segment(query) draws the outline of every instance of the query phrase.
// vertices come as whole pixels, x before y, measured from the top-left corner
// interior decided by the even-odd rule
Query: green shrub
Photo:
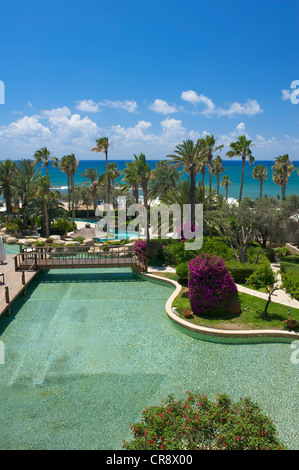
[[[13,223],[17,225],[19,229],[19,231],[22,231],[24,226],[23,220],[19,217],[18,217],[14,219],[13,222]]]
[[[19,226],[16,224],[11,222],[6,224],[5,223],[6,231],[9,233],[14,233],[19,231]]]
[[[188,268],[189,262],[185,262],[180,264],[176,267],[176,273],[179,278],[180,279],[184,280],[188,279]]]
[[[261,251],[267,258],[271,263],[274,263],[275,261],[275,253],[274,249],[268,248],[262,248]]]
[[[79,242],[81,245],[83,243],[84,239],[84,237],[79,237],[81,236],[73,238],[73,240]]]
[[[283,273],[282,276],[282,286],[286,291],[288,293],[294,298],[299,301],[299,273],[293,272],[289,271],[291,272]]]
[[[183,449],[187,451],[194,450],[198,451],[207,449],[220,450],[283,450],[287,449],[279,439],[277,430],[272,420],[262,412],[258,405],[249,398],[245,398],[235,403],[225,394],[218,394],[216,402],[210,400],[204,395],[194,395],[187,390],[185,400],[175,400],[173,395],[169,395],[161,405],[144,408],[140,422],[131,425],[132,436],[131,441],[123,440],[123,448],[127,450],[152,450],[156,452],[174,450],[179,451]]]
[[[246,282],[249,277],[253,274],[257,266],[257,265],[249,263],[241,263],[235,260],[230,261],[226,262],[226,265],[235,282],[241,284]]]

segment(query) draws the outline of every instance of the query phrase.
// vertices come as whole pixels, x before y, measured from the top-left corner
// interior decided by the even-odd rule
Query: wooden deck
[[[4,285],[2,282],[2,275],[0,281],[0,316],[2,316],[5,312],[9,310],[12,303],[22,292],[25,292],[26,287],[37,275],[37,271],[25,272],[20,272],[15,270],[15,255],[7,255],[7,259],[4,264],[0,264],[0,270],[4,275]]]

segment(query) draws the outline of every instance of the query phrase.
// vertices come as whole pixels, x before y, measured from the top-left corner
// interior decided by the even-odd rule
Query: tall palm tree
[[[84,173],[80,173],[80,175],[90,181],[90,188],[89,186],[90,195],[92,199],[94,207],[94,211],[96,211],[97,203],[97,187],[98,169],[94,168],[87,168]],[[88,182],[87,181],[82,184],[88,184]]]
[[[21,159],[18,163],[17,173],[16,178],[16,189],[17,193],[21,200],[23,213],[23,220],[25,228],[27,225],[26,207],[28,206],[30,199],[34,194],[34,185],[37,179],[41,176],[41,172],[38,168],[36,163],[30,159]]]
[[[12,201],[16,188],[16,178],[18,170],[17,162],[10,160],[6,160],[1,162],[0,163],[0,193],[3,197],[5,201],[7,214],[9,219],[11,218],[12,214]]]
[[[181,168],[189,174],[190,180],[190,186],[189,203],[191,207],[191,224],[195,224],[195,208],[196,186],[196,175],[199,170],[199,166],[200,148],[199,143],[195,144],[193,140],[187,140],[181,144],[176,146],[174,153],[166,156],[172,159],[173,165],[176,168]]]
[[[221,186],[224,186],[226,191],[226,195],[225,198],[227,202],[228,196],[228,189],[231,184],[232,184],[230,180],[229,181],[229,176],[227,175],[223,175],[221,183]]]
[[[204,144],[206,148],[207,160],[207,164],[209,171],[209,192],[211,195],[212,189],[212,180],[213,168],[212,166],[213,154],[214,150],[216,152],[220,151],[223,147],[223,145],[217,146],[216,145],[216,141],[213,135],[208,135],[203,139],[203,144]]]
[[[122,173],[117,169],[117,164],[115,163],[109,163],[108,166],[108,199],[110,202],[111,198],[111,193],[112,187],[116,186],[115,185],[115,181],[120,177]],[[100,186],[104,186],[106,183],[106,171],[98,177],[97,185]]]
[[[231,143],[230,146],[231,150],[226,153],[226,157],[227,156],[231,158],[236,156],[242,158],[242,173],[240,189],[239,202],[240,203],[242,199],[243,186],[244,182],[245,164],[247,158],[250,164],[254,163],[255,160],[252,154],[252,151],[250,147],[253,141],[247,139],[245,135],[242,135],[238,137],[237,141]]]
[[[75,220],[75,199],[74,195],[75,189],[75,175],[79,164],[79,160],[76,160],[76,158],[74,154],[69,154],[71,155],[66,155],[60,160],[59,165],[60,169],[67,174],[68,178],[68,184],[69,202],[71,199],[72,205],[72,209],[71,207],[72,213],[72,221],[74,226]],[[69,211],[70,209],[70,201],[69,203]]]
[[[67,213],[63,207],[59,200],[60,194],[58,191],[50,191],[50,180],[45,176],[41,176],[35,183],[35,197],[31,199],[26,209],[26,215],[33,219],[35,221],[38,217],[42,217],[43,226],[43,230],[47,238],[50,234],[50,225],[53,220],[61,218],[63,219],[67,219]]]
[[[172,166],[167,160],[162,160],[157,163],[155,167],[151,173],[151,178],[149,188],[149,199],[152,200],[158,198],[162,199],[168,192],[172,190],[179,180],[180,175],[177,169]]]
[[[295,169],[295,167],[289,158],[289,154],[284,154],[286,155],[276,157],[274,160],[275,163],[272,167],[273,173],[272,177],[274,182],[275,183],[281,186],[282,194],[282,200],[285,200],[286,196],[286,188],[289,178]]]
[[[129,190],[131,187],[132,191],[133,200],[135,200],[135,203],[138,204],[139,198],[139,188],[140,178],[138,173],[138,169],[134,161],[130,162],[126,162],[126,166],[124,170],[123,169],[123,174],[124,176],[122,180],[126,183],[122,185],[122,189],[125,191]]]
[[[147,164],[146,160],[146,156],[142,153],[141,152],[138,156],[134,154],[134,158],[135,158],[134,162],[136,166],[141,188],[143,193],[144,202],[144,206],[147,212],[148,208],[148,185],[151,175],[151,169],[149,164]],[[149,225],[148,216],[147,218],[147,231],[146,229],[147,236],[147,240],[149,240]]]
[[[32,208],[36,205],[38,198],[42,202],[43,212],[43,221],[45,234],[47,238],[50,236],[50,224],[48,212],[48,205],[51,198],[50,183],[50,179],[46,176],[42,176],[36,180],[34,186],[35,198],[32,200],[27,209],[27,211],[32,217]]]
[[[225,171],[225,167],[224,166],[223,168],[221,156],[217,155],[211,164],[212,172],[216,177],[217,183],[217,196],[219,196],[220,178],[220,174],[224,172]]]
[[[64,173],[67,175],[67,179],[68,197],[68,203],[69,207],[68,208],[70,212],[71,208],[71,186],[70,182],[71,178],[71,168],[69,156],[65,155],[66,156],[63,156],[58,164],[59,169]]]
[[[252,174],[252,175],[254,179],[258,179],[260,184],[260,193],[259,197],[261,198],[262,196],[263,188],[263,184],[264,180],[268,178],[268,174],[267,170],[263,164],[260,164],[253,169]]]
[[[111,144],[110,145],[109,138],[107,137],[102,137],[96,140],[96,147],[92,148],[91,151],[94,151],[98,153],[102,153],[102,151],[105,155],[106,161],[106,203],[108,204],[110,203],[109,198],[109,189],[108,168],[108,150]]]
[[[58,161],[57,157],[53,156],[50,151],[47,147],[43,147],[38,150],[35,153],[33,157],[36,163],[41,163],[41,165],[46,167],[46,173],[48,178],[49,176],[49,165],[52,160],[54,166],[57,166],[58,162]]]
[[[208,233],[212,229],[216,230],[219,234],[223,234],[223,230],[225,223],[223,216],[221,215],[219,202],[214,191],[210,194],[205,191],[201,183],[199,183],[195,189],[195,200],[196,204],[202,204],[203,208],[203,227],[205,232]],[[189,179],[185,180],[179,181],[172,191],[168,192],[163,199],[163,203],[169,206],[173,204],[177,204],[181,207],[181,212],[183,215],[183,206],[189,203],[189,196],[191,183]]]

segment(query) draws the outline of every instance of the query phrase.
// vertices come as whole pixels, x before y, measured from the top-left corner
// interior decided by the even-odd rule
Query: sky
[[[65,0],[61,1],[11,0],[7,3],[2,0],[0,10],[0,82],[0,145],[0,160],[32,157],[37,149],[46,146],[59,158],[72,152],[80,159],[92,159],[97,156],[90,151],[98,137],[107,136],[112,144],[108,156],[112,160],[133,158],[133,154],[145,153],[147,159],[161,159],[175,150],[175,146],[188,139],[196,140],[212,133],[220,144],[225,145],[220,156],[224,157],[230,143],[245,133],[253,142],[253,154],[257,160],[273,160],[276,156],[288,153],[293,161],[299,160],[299,46],[299,0]]]

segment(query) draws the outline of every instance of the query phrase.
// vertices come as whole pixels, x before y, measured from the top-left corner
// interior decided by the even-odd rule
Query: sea
[[[246,161],[243,191],[243,197],[247,196],[253,199],[258,198],[260,189],[258,180],[252,178],[252,174],[253,168],[258,165],[262,164],[268,169],[268,179],[263,182],[263,195],[277,197],[281,197],[281,188],[272,181],[272,172],[273,161],[261,160],[250,166]],[[238,199],[239,195],[242,170],[242,161],[223,160],[223,164],[225,170],[220,177],[220,182],[223,175],[228,175],[232,184],[229,187],[228,194],[229,198]],[[81,175],[88,168],[97,168],[99,175],[105,172],[105,160],[94,159],[92,160],[80,160],[78,168],[75,177],[75,184],[82,185],[86,179]],[[58,169],[50,165],[49,174],[51,182],[51,186],[63,192],[67,190],[67,176]],[[292,161],[296,169],[290,177],[287,186],[286,195],[296,194],[299,195],[299,177],[298,173],[299,165],[299,161]],[[116,163],[119,171],[125,170],[127,160],[116,160],[118,161],[109,160],[110,163]],[[158,160],[148,160],[147,162],[153,170]],[[209,185],[208,169],[205,176],[205,186]],[[213,188],[216,189],[216,178],[213,174],[212,179]],[[225,195],[225,188],[220,185],[220,194]],[[197,182],[201,181],[201,175],[197,175]],[[123,175],[115,183],[121,183]],[[183,174],[182,178],[187,178],[188,174]],[[45,167],[41,170],[45,175]]]

